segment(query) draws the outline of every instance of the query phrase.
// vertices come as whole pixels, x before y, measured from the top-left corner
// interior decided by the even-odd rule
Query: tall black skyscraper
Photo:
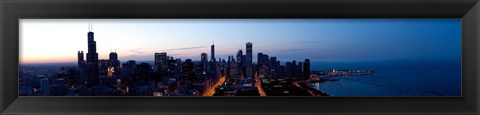
[[[309,59],[305,59],[303,65],[303,75],[305,78],[309,78],[311,70],[310,69],[310,60]]]
[[[213,43],[211,46],[211,62],[210,66],[212,74],[214,79],[217,77],[217,62],[215,58],[215,49],[214,49],[215,47]]]
[[[89,86],[92,86],[97,84],[99,80],[98,74],[99,72],[98,58],[98,54],[96,50],[96,41],[94,41],[94,33],[90,30],[89,29],[88,36],[88,44],[87,61],[87,77]]]
[[[214,61],[215,61],[215,47],[213,43],[211,46],[211,60]]]
[[[246,65],[246,75],[244,76],[249,77],[253,77],[253,59],[252,44],[251,42],[247,42],[246,45],[246,62],[247,60]]]

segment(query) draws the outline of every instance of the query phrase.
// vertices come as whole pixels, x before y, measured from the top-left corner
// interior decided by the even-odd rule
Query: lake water
[[[336,76],[341,80],[337,81],[330,81],[319,83],[312,83],[311,87],[333,96],[461,96],[461,59],[428,60],[424,59],[425,60],[403,60],[389,61],[367,62],[311,62],[311,70],[327,70],[336,69],[363,70],[374,69],[375,73],[372,75],[348,76]]]

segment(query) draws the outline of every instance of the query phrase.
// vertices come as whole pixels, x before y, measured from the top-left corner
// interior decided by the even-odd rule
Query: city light
[[[451,88],[460,85],[460,54],[458,38],[445,35],[444,42],[436,42],[440,40],[417,31],[418,35],[428,40],[415,39],[410,41],[401,39],[390,30],[388,36],[371,36],[376,34],[357,31],[332,31],[323,29],[319,34],[316,30],[318,23],[314,26],[307,26],[302,23],[269,26],[265,31],[254,31],[252,35],[239,34],[232,30],[222,30],[221,35],[235,34],[236,36],[220,36],[212,35],[212,39],[224,38],[213,42],[202,42],[201,36],[209,31],[203,30],[199,33],[187,33],[179,30],[188,40],[168,35],[145,39],[139,34],[139,40],[110,38],[121,38],[123,34],[115,35],[101,28],[94,30],[90,29],[95,25],[89,25],[89,30],[82,30],[82,35],[72,34],[82,39],[70,42],[60,38],[57,42],[64,41],[53,48],[46,48],[52,44],[37,43],[33,44],[29,40],[25,46],[45,45],[45,49],[55,53],[52,49],[68,49],[68,51],[59,52],[59,56],[46,56],[31,51],[44,49],[23,48],[32,55],[21,54],[19,73],[19,96],[26,96],[293,96],[374,95],[456,95],[460,94],[460,89]],[[306,29],[280,28],[286,25],[290,27],[310,27]],[[408,26],[401,32],[412,33],[412,27]],[[337,33],[327,36],[339,39],[324,38],[320,34]],[[248,28],[234,24],[230,29]],[[381,44],[373,44],[372,41],[387,40]],[[423,50],[417,42],[426,43]],[[367,37],[367,40],[361,40],[355,36]],[[429,79],[436,79],[431,83],[424,83]],[[177,26],[171,26],[172,30],[178,30]],[[435,78],[428,78],[427,75],[435,75]],[[401,36],[408,40],[412,36]],[[435,30],[439,33],[447,30]],[[70,49],[70,45],[78,49]],[[160,42],[155,41],[159,39],[165,40]],[[110,53],[105,47],[111,48]],[[423,54],[433,54],[427,57]],[[444,84],[438,87],[434,84]],[[257,23],[252,26],[263,25]],[[119,52],[113,48],[120,48]],[[263,39],[260,37],[273,37]],[[384,26],[390,28],[396,26]],[[241,31],[246,33],[251,31]],[[285,34],[290,32],[295,34]]]

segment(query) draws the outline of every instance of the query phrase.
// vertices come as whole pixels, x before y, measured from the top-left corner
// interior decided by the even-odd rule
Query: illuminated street
[[[263,89],[261,85],[261,81],[258,75],[257,77],[256,75],[255,80],[255,85],[258,89],[260,96],[267,96]]]
[[[208,88],[206,94],[205,92],[204,96],[213,96],[213,95],[215,92],[215,88],[219,86],[223,83],[225,82],[225,76],[221,76],[219,80],[219,81],[216,82],[215,85],[211,86],[213,87]]]
[[[311,89],[308,89],[303,87],[298,83],[302,82],[306,82],[309,83],[307,82],[311,80],[305,80],[303,81],[298,81],[291,83],[294,85],[299,88],[303,89],[304,90],[309,92],[307,93],[309,93],[313,96],[323,96],[321,94],[317,93]]]

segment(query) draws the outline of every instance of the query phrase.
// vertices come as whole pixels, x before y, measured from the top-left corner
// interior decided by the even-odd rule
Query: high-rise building
[[[108,73],[108,69],[111,64],[110,65],[110,60],[104,59],[99,59],[98,61],[99,71],[99,75],[107,75]]]
[[[310,67],[310,60],[309,59],[305,59],[303,65],[303,77],[308,78],[309,78],[311,72]]]
[[[182,67],[182,60],[178,58],[176,59],[175,60],[175,64],[176,62],[175,66],[176,68],[175,69],[175,73],[178,74],[179,77],[181,77]]]
[[[239,74],[239,70],[238,63],[235,61],[233,60],[235,60],[233,55],[232,54],[231,59],[228,63],[229,70],[228,73],[229,78],[238,79],[242,79],[240,78],[241,76]]]
[[[208,62],[207,53],[201,53],[201,63],[204,64]]]
[[[246,45],[246,62],[247,60],[246,65],[246,75],[244,76],[249,77],[253,77],[253,59],[252,44],[251,42],[247,42]]]
[[[269,58],[267,54],[259,53],[258,54],[257,59],[257,63],[256,67],[257,69],[255,70],[257,74],[260,78],[268,77],[269,75],[270,70],[269,69],[269,62],[268,60]]]
[[[46,76],[44,79],[43,77],[40,81],[40,89],[42,92],[44,96],[48,96],[50,95],[50,91],[49,88],[50,90],[49,86],[50,88],[49,80]]]
[[[122,64],[122,72],[123,76],[131,75],[134,74],[136,67],[136,61],[134,60],[128,60],[126,63]]]
[[[77,54],[78,58],[78,65],[77,65],[80,69],[82,65],[83,66],[85,60],[84,59],[84,52],[82,51],[78,51],[78,56]]]
[[[160,53],[155,53],[154,56],[154,71],[159,71],[160,67],[159,64],[160,66]]]
[[[295,71],[295,63],[290,62],[286,62],[285,65],[285,77],[292,78],[293,78]]]
[[[166,64],[167,56],[166,52],[161,52],[163,53],[155,53],[154,59],[155,61],[155,66],[157,66],[156,68],[160,69],[160,68],[162,64]]]
[[[256,64],[260,66],[263,65],[267,65],[268,67],[269,63],[269,56],[267,54],[259,53],[258,54],[257,58],[258,64]]]
[[[211,46],[211,60],[214,61],[215,61],[215,47],[213,43]]]
[[[211,46],[211,58],[209,66],[210,64],[210,69],[211,71],[210,72],[212,76],[213,79],[215,80],[219,74],[217,74],[217,62],[215,58],[215,47],[213,43]]]
[[[259,52],[258,54],[257,52],[257,65],[261,65],[264,63],[262,61],[263,53]]]
[[[237,60],[236,58],[237,64],[241,64],[242,60],[243,53],[241,49],[239,50],[238,51],[236,56]]]
[[[296,73],[298,68],[296,67],[298,67],[297,64],[296,60],[293,60],[291,64],[291,68],[293,68],[289,70],[291,70],[291,74],[290,77],[296,77]]]
[[[115,71],[114,72],[119,70],[120,66],[120,61],[118,59],[118,54],[115,52],[111,52],[109,55],[109,59],[111,66],[110,64],[109,70]]]
[[[154,64],[155,71],[165,72],[167,68],[167,63],[168,57],[166,52],[163,52],[159,53],[155,53],[155,66]]]
[[[78,80],[82,83],[85,82],[86,76],[86,63],[84,59],[84,52],[82,51],[78,51],[78,66],[77,64],[79,71],[80,75]]]
[[[118,56],[116,52],[110,52],[109,56],[109,60],[112,60],[110,61],[114,60],[118,60]]]
[[[185,80],[191,84],[193,83],[194,79],[194,64],[191,59],[186,59],[184,63],[182,65],[182,70],[183,80]]]
[[[270,73],[269,77],[272,78],[276,78],[277,76],[277,63],[276,65],[277,58],[275,57],[270,57],[269,63],[271,63],[269,65],[270,69]]]
[[[177,68],[181,68],[181,64],[177,64],[179,63],[172,57],[169,57],[171,58],[167,60],[167,64],[166,73],[163,75],[167,75],[164,77],[168,77],[169,79],[171,78],[175,78],[173,79],[178,80],[180,78],[180,74],[181,74],[179,69]]]
[[[141,63],[138,65],[136,65],[136,74],[137,76],[145,78],[148,77],[149,73],[151,70],[151,66],[147,63]]]
[[[243,78],[245,74],[245,70],[244,72],[245,68],[244,61],[245,59],[244,58],[243,51],[240,49],[239,49],[236,55],[236,60],[237,72],[236,72],[238,76],[236,77],[241,78]]]
[[[88,87],[98,84],[99,80],[99,71],[98,58],[98,54],[96,50],[96,41],[94,41],[94,33],[90,30],[88,33],[88,44],[87,61],[87,75]]]
[[[302,62],[298,62],[298,64],[296,68],[295,77],[299,78],[303,77],[303,63]]]

